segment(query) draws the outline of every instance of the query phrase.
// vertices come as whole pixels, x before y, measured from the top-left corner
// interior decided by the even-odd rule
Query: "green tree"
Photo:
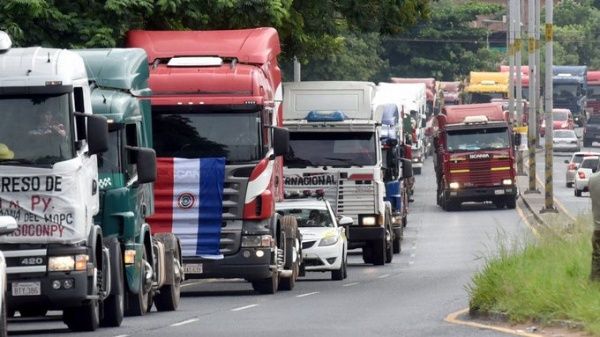
[[[503,10],[501,6],[486,3],[474,2],[461,3],[448,0],[442,0],[436,3],[436,10],[432,12],[430,21],[423,23],[404,33],[396,36],[385,37],[383,45],[385,49],[384,57],[388,58],[390,66],[388,72],[391,76],[414,77],[434,77],[441,80],[453,80],[466,77],[471,70],[494,70],[503,56],[501,52],[486,48],[487,29],[481,28],[474,28],[469,25],[480,15],[490,15],[499,14]],[[384,79],[390,76],[380,76]]]
[[[585,0],[580,1],[570,0],[563,0],[556,6],[554,15],[555,19],[555,28],[554,63],[558,65],[586,65],[593,69],[600,69],[600,11],[597,1]]]

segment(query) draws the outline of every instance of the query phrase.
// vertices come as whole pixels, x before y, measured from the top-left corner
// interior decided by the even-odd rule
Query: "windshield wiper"
[[[5,164],[13,164],[26,165],[30,165],[35,164],[34,162],[28,159],[0,159],[0,164],[4,165]]]

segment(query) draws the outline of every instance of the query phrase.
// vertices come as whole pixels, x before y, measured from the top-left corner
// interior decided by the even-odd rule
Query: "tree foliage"
[[[385,57],[389,59],[390,67],[389,71],[393,76],[408,77],[435,77],[442,80],[453,80],[464,77],[472,70],[494,70],[502,55],[502,53],[486,48],[486,39],[488,32],[482,28],[473,28],[470,24],[480,15],[490,15],[497,14],[503,11],[502,7],[488,3],[476,2],[459,3],[455,1],[443,0],[437,3],[430,20],[417,26],[403,34],[384,38]]]
[[[586,65],[593,69],[600,69],[600,2],[588,0],[577,1],[573,0],[563,0],[556,6],[554,14],[555,31],[554,56],[554,64],[561,65]]]

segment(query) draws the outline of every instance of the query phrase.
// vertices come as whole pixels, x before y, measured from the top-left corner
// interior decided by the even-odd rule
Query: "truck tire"
[[[175,281],[171,284],[163,285],[159,290],[154,296],[153,300],[156,307],[157,311],[174,311],[177,309],[180,302],[181,286],[181,276],[174,275],[173,277]],[[180,253],[178,249],[175,249],[174,254],[174,264],[180,264]]]
[[[375,265],[384,265],[386,260],[386,241],[385,237],[381,240],[372,241],[373,262],[371,262]]]
[[[284,234],[284,240],[282,240],[284,244],[283,250],[285,255],[284,258],[284,264],[283,268],[286,270],[291,270],[293,274],[289,277],[280,277],[279,284],[279,290],[292,290],[298,277],[300,259],[298,256],[298,252],[300,251],[298,234],[298,229],[296,217],[287,215],[280,220],[281,225],[281,229]]]
[[[6,298],[5,296],[2,300],[2,304],[0,308],[0,337],[7,337],[7,315],[6,302]]]
[[[577,188],[576,186],[574,189],[574,196],[579,197],[581,197],[582,193],[582,191],[578,189]]]
[[[405,218],[403,218],[403,221],[402,226],[400,229],[402,235],[398,237],[394,237],[393,243],[393,253],[396,254],[400,253],[402,249],[401,243],[403,239],[403,235]]]
[[[387,231],[390,239],[386,238],[385,243],[385,263],[391,263],[393,259],[394,254],[393,247],[393,240],[394,240],[393,236],[393,232],[389,228]]]
[[[516,197],[511,197],[506,200],[506,207],[509,209],[515,209],[516,207]]]
[[[81,307],[71,308],[65,309],[63,313],[63,319],[65,324],[73,331],[94,331],[99,327],[100,313],[98,299],[90,300],[90,301]]]
[[[373,263],[373,250],[369,243],[367,243],[362,249],[362,255],[364,263],[369,264]]]
[[[261,294],[275,294],[278,288],[279,278],[277,271],[273,271],[272,276],[268,278],[260,280],[256,280],[252,281],[252,285],[253,289]]]
[[[140,284],[140,290],[137,294],[132,292],[128,290],[126,293],[126,305],[125,316],[143,316],[148,311],[149,307],[150,296],[149,292],[144,292],[144,285],[146,265],[145,263],[148,259],[145,247],[142,251],[142,267],[140,270],[139,280]]]
[[[120,244],[116,238],[106,239],[105,243],[111,254],[110,256],[112,272],[111,289],[112,294],[105,299],[103,303],[103,316],[101,320],[100,325],[104,327],[117,327],[121,325],[123,318],[125,309],[124,282],[124,274],[123,259]]]

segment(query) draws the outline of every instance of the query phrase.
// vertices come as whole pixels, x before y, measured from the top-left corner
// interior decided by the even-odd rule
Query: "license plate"
[[[191,274],[202,274],[203,272],[203,265],[201,264],[184,264],[184,273]]]
[[[495,194],[497,195],[501,195],[505,194],[505,191],[503,190],[495,190]]]
[[[41,295],[41,287],[40,282],[13,282],[12,285],[12,296],[34,296]]]

